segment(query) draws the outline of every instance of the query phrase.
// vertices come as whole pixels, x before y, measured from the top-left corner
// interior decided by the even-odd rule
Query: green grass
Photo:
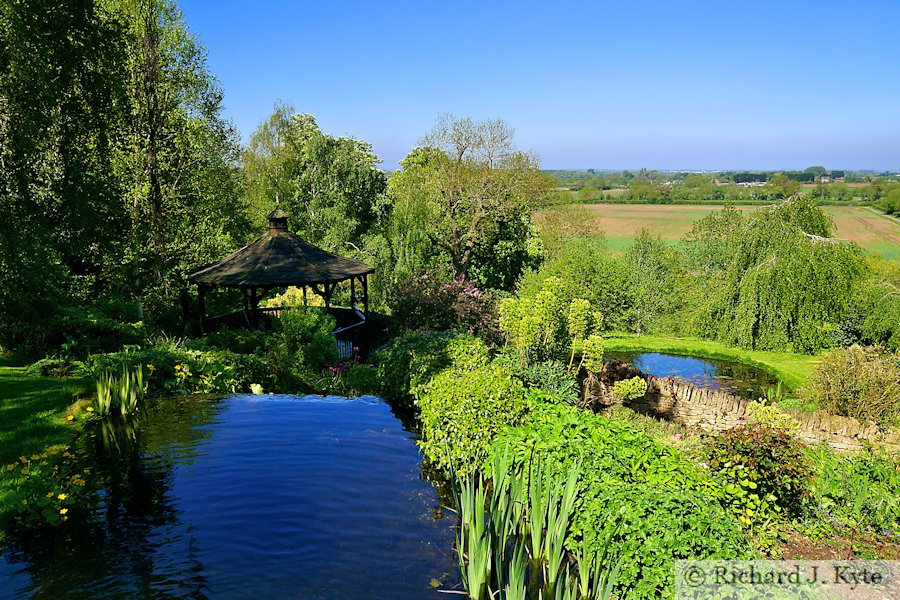
[[[818,362],[818,357],[782,352],[755,351],[736,348],[718,342],[693,338],[675,338],[643,335],[639,337],[629,334],[613,333],[604,337],[604,349],[611,351],[640,351],[661,352],[737,362],[756,367],[771,374],[790,388],[794,390],[805,385],[808,379]]]
[[[19,456],[39,454],[49,447],[69,445],[81,427],[79,417],[70,423],[66,419],[70,408],[76,401],[77,397],[86,395],[89,391],[86,381],[75,379],[60,379],[30,376],[23,367],[0,366],[0,470],[5,471],[7,465],[17,460]],[[8,504],[10,494],[6,478],[0,478],[0,523],[4,522],[10,511]],[[83,418],[80,412],[72,413]]]

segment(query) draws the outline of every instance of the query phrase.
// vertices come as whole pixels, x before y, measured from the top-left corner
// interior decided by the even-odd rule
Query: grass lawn
[[[24,367],[9,367],[0,363],[0,469],[6,471],[6,466],[20,457],[43,453],[48,447],[68,445],[79,430],[84,415],[79,410],[71,414],[78,396],[85,396],[89,391],[87,383],[83,380],[36,377],[27,374]],[[0,478],[0,526],[6,519],[10,510],[8,504],[10,493],[8,478]],[[70,414],[77,415],[72,423],[65,418]]]
[[[808,378],[818,363],[818,357],[791,353],[746,350],[729,346],[718,342],[693,338],[680,338],[644,335],[639,337],[632,334],[624,334],[613,333],[604,336],[604,348],[610,351],[640,351],[659,352],[717,359],[742,363],[756,367],[769,373],[794,390],[806,384]]]

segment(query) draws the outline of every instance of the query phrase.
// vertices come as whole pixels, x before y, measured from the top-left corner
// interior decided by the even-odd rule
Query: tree
[[[744,218],[742,212],[729,204],[720,211],[706,215],[694,223],[691,230],[683,239],[684,251],[688,268],[701,273],[706,277],[711,277],[713,274],[723,272],[730,261],[739,232],[744,223]]]
[[[433,130],[422,139],[422,148],[414,149],[402,163],[403,169],[392,174],[390,186],[393,198],[393,218],[420,227],[432,250],[424,249],[419,236],[416,251],[420,262],[446,262],[454,278],[470,279],[480,286],[509,289],[525,267],[535,262],[537,246],[528,242],[534,237],[530,223],[529,210],[546,202],[552,186],[548,177],[541,173],[537,159],[533,154],[514,150],[512,143],[513,130],[502,120],[474,121],[470,118],[458,119],[449,114],[439,118]]]
[[[244,157],[247,201],[255,222],[262,227],[267,213],[279,206],[292,217],[292,228],[303,238],[330,251],[344,253],[359,248],[362,238],[371,231],[376,221],[377,204],[386,187],[386,175],[375,167],[379,161],[368,143],[351,138],[333,137],[322,132],[311,115],[299,114],[289,105],[277,104],[273,113],[252,135]]]
[[[633,325],[637,334],[641,335],[653,329],[661,315],[671,310],[675,299],[675,283],[673,262],[667,255],[667,248],[661,237],[651,233],[643,227],[626,252],[631,269],[631,286],[634,299],[633,304]]]
[[[767,181],[763,189],[768,196],[774,199],[781,199],[790,197],[797,193],[801,188],[801,184],[797,181],[789,178],[782,172],[777,173]]]
[[[716,289],[711,299],[707,322],[707,335],[745,348],[812,352],[830,346],[832,334],[845,319],[855,289],[866,272],[860,247],[830,237],[833,227],[829,219],[809,198],[797,197],[776,206],[763,208],[753,212],[737,234],[721,286]]]
[[[149,300],[154,313],[151,318],[173,322],[177,314],[175,300],[186,291],[186,273],[192,268],[218,258],[243,238],[248,227],[240,196],[239,156],[236,130],[222,118],[223,91],[206,66],[206,52],[190,32],[173,0],[117,0],[113,3],[127,24],[124,43],[127,50],[127,115],[120,134],[122,141],[115,164],[129,222],[127,255],[119,273],[121,285],[137,298],[141,306]]]

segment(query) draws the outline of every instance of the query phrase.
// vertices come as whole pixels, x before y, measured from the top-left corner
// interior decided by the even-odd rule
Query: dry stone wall
[[[749,419],[747,412],[748,401],[723,391],[700,388],[688,382],[671,377],[663,378],[650,375],[643,375],[648,384],[646,396],[623,403],[638,412],[681,423],[707,431],[724,431],[747,423]],[[852,452],[862,450],[867,442],[893,453],[900,453],[900,430],[880,431],[874,423],[861,423],[855,419],[818,412],[810,413],[791,410],[785,410],[801,425],[795,435],[807,443],[825,442],[839,452]],[[590,392],[595,397],[609,396],[601,389],[595,389]],[[594,381],[592,385],[605,387],[601,381]]]

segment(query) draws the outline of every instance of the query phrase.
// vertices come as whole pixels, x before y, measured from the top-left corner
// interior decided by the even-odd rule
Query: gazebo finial
[[[275,208],[267,217],[269,224],[269,230],[287,230],[287,226],[288,214],[279,208]]]

